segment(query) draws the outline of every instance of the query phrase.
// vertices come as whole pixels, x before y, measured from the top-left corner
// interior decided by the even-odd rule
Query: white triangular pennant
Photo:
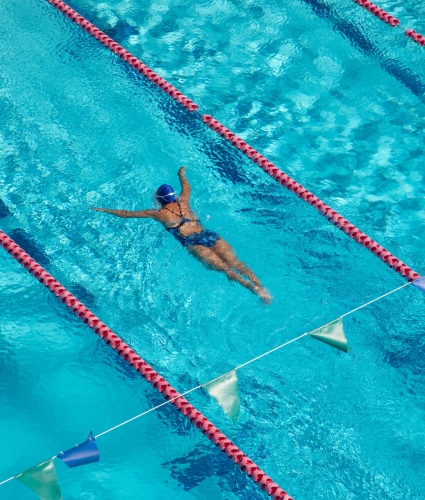
[[[52,458],[19,474],[15,478],[34,492],[42,500],[61,500],[62,497],[55,468]]]
[[[348,352],[352,349],[348,345],[346,336],[345,336],[342,319],[339,318],[321,327],[309,332],[309,335],[314,338],[345,352]]]
[[[240,412],[240,400],[238,392],[238,380],[236,370],[233,370],[212,381],[207,383],[202,386],[216,401],[233,422],[236,423]]]

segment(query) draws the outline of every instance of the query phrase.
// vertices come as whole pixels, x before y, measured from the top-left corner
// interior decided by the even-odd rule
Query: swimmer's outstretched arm
[[[181,186],[182,189],[179,197],[181,202],[189,203],[190,196],[191,192],[191,188],[190,185],[185,176],[185,172],[186,168],[184,166],[179,169],[178,174]]]
[[[157,211],[149,209],[145,210],[138,211],[118,210],[103,208],[99,208],[91,207],[88,209],[96,211],[107,213],[123,218],[150,218],[157,219]]]

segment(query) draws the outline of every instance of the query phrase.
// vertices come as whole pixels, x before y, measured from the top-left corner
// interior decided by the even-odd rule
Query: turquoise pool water
[[[184,391],[404,283],[399,276],[276,183],[187,112],[140,77],[43,0],[26,0],[1,6],[0,51],[0,228],[7,232],[177,388]],[[422,275],[424,262],[425,201],[423,151],[425,75],[424,50],[350,2],[266,2],[200,2],[190,8],[186,2],[97,2],[77,0],[72,5],[210,113]],[[295,499],[423,498],[425,394],[424,385],[424,296],[409,287],[345,320],[346,331],[354,350],[347,356],[307,337],[240,371],[241,418],[234,427],[205,393],[192,393],[189,399]],[[0,387],[0,482],[84,439],[91,429],[96,434],[163,401],[159,395],[3,251],[1,260]],[[173,408],[165,408],[99,439],[101,463],[72,470],[56,464],[65,499],[261,499],[267,496]],[[151,206],[153,190],[162,182],[177,183],[176,171],[184,163],[193,188],[193,205],[208,228],[218,230],[260,277],[275,299],[265,308],[257,298],[191,259],[166,232],[152,221],[126,221],[87,211],[89,205],[134,209]],[[382,6],[420,32],[425,10],[411,2],[382,2]],[[30,499],[35,497],[15,480],[1,487],[1,498]]]

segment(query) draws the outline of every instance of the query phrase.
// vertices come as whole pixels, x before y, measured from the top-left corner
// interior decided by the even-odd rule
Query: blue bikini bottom
[[[168,228],[167,231],[173,235],[184,247],[200,245],[209,248],[213,246],[217,241],[220,237],[217,233],[207,230],[203,230],[199,232],[192,233],[186,236],[180,234],[179,228]]]

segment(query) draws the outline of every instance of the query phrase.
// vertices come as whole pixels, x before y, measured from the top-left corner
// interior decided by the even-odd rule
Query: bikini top
[[[181,226],[188,222],[195,222],[200,223],[199,219],[191,219],[185,218],[182,212],[180,204],[176,199],[179,209],[179,214],[177,214],[165,206],[162,207],[166,210],[167,210],[174,215],[178,215],[182,219],[180,223],[176,226],[168,228],[165,229],[170,232],[174,230],[179,230]]]

